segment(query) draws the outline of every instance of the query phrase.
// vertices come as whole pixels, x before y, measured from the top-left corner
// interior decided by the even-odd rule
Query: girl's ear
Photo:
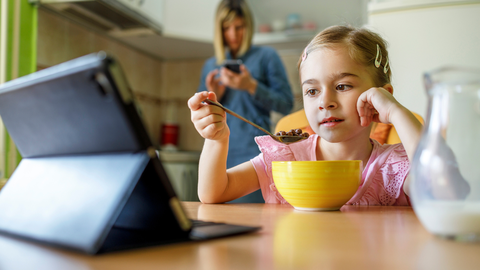
[[[381,88],[383,88],[389,92],[393,95],[393,86],[390,84],[386,84]]]

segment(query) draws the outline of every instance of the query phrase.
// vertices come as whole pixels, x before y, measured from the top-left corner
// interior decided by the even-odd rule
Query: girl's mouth
[[[336,125],[344,121],[345,120],[333,117],[323,119],[320,123],[320,125],[331,127]]]

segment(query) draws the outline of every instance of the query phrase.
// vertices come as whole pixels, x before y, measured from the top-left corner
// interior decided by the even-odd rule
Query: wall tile
[[[62,19],[48,12],[40,10],[38,17],[38,32],[37,55],[37,61],[41,66],[48,67],[62,62],[67,56],[66,48],[67,48],[67,26]]]

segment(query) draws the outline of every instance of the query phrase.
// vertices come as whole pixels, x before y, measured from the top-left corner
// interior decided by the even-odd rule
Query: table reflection
[[[322,265],[331,264],[333,259],[330,253],[318,252],[321,250],[333,250],[338,249],[340,255],[342,247],[342,238],[335,232],[337,228],[342,226],[351,227],[356,230],[351,224],[352,220],[348,218],[339,211],[329,212],[310,212],[294,210],[290,213],[282,217],[277,223],[274,230],[274,242],[273,246],[275,263],[276,267],[282,269],[303,269],[313,265]]]
[[[73,257],[54,248],[47,247],[15,238],[5,236],[0,237],[0,269],[62,269],[83,270],[92,269],[83,262]]]
[[[447,239],[443,239],[433,235],[431,235],[423,244],[421,248],[416,261],[416,265],[418,269],[460,269],[464,270],[475,269],[479,269],[480,267],[478,258],[480,253],[480,243],[471,243],[457,242]]]

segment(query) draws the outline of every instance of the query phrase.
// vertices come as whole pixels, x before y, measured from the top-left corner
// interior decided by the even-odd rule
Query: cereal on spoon
[[[301,131],[303,130],[301,129],[291,129],[291,130],[287,132],[285,131],[279,131],[276,133],[274,134],[277,136],[301,136],[307,138],[309,137],[309,133]]]

